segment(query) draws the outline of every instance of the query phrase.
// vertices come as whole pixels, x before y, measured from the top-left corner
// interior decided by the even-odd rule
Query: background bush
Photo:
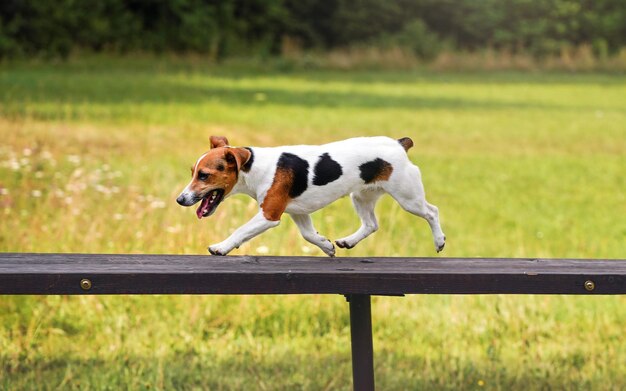
[[[598,57],[608,56],[623,47],[626,36],[626,3],[622,0],[443,0],[329,0],[321,2],[316,0],[108,0],[91,1],[80,0],[5,0],[0,3],[0,57],[65,57],[73,50],[121,52],[134,51],[164,52],[190,52],[208,54],[217,59],[233,56],[263,56],[279,54],[286,38],[306,49],[329,50],[356,45],[399,45],[424,58],[430,58],[441,49],[441,42],[450,42],[455,49],[474,50],[483,48],[502,49],[513,52],[528,52],[536,56],[556,54],[565,49],[584,44],[590,44]]]

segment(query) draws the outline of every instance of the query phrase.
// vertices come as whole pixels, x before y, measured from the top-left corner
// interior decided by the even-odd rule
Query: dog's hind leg
[[[361,221],[361,227],[354,233],[346,237],[336,240],[335,242],[339,247],[349,249],[353,247],[362,240],[377,230],[378,226],[374,210],[377,201],[384,192],[382,189],[369,189],[351,193],[352,202]]]
[[[431,229],[434,241],[436,251],[439,252],[444,248],[446,238],[442,230],[440,225],[438,208],[426,201],[424,187],[421,178],[421,174],[419,168],[411,164],[406,167],[404,172],[394,178],[392,182],[384,185],[385,188],[394,199],[399,203],[402,208],[411,213],[425,219],[428,223]]]
[[[332,257],[335,255],[335,249],[333,243],[325,237],[319,234],[315,229],[312,222],[310,215],[304,214],[290,214],[291,217],[296,224],[298,228],[304,239],[320,248],[323,252]]]

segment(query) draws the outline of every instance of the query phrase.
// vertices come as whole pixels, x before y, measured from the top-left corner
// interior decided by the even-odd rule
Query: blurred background
[[[370,0],[349,1],[235,0],[218,1],[196,0],[104,0],[96,2],[65,0],[51,2],[46,0],[5,0],[0,6],[0,57],[66,58],[75,53],[193,53],[214,61],[236,57],[245,59],[281,56],[284,66],[298,65],[343,67],[373,65],[408,67],[426,61],[433,61],[437,69],[466,67],[470,64],[456,64],[459,53],[471,54],[472,66],[532,69],[538,67],[577,69],[625,69],[626,5],[621,0],[561,0],[539,1],[525,0],[489,1],[453,0],[394,0],[390,1]]]
[[[338,256],[515,257],[626,258],[626,2],[614,0],[402,1],[145,1],[0,1],[0,252],[155,253],[202,254],[255,214],[257,203],[243,195],[230,198],[209,219],[197,220],[193,211],[176,205],[175,198],[189,180],[189,167],[209,146],[209,135],[225,135],[233,145],[319,144],[355,136],[411,137],[415,143],[408,156],[421,168],[429,202],[438,206],[448,240],[445,251],[436,255],[427,223],[403,211],[390,197],[383,197],[376,208],[380,230],[351,250],[338,249]],[[298,296],[0,297],[0,390],[59,389],[189,389],[330,390],[351,388],[348,310],[343,296]],[[442,389],[626,389],[626,297],[435,295],[372,299],[376,380],[381,390]],[[248,242],[232,254],[324,255],[302,238],[288,217],[279,226]],[[313,215],[318,232],[334,240],[352,233],[360,223],[346,197]]]

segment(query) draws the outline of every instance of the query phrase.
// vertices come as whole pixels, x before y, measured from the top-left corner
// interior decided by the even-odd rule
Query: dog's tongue
[[[199,207],[197,208],[196,213],[198,218],[200,219],[204,216],[203,215],[209,207],[209,197],[205,197],[207,198],[203,198],[201,203]]]

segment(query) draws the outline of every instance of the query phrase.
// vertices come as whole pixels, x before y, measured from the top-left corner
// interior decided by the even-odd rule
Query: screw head
[[[589,280],[586,280],[584,284],[585,289],[590,292],[594,290],[595,288],[595,283],[593,281]]]
[[[92,282],[88,279],[82,279],[80,282],[80,286],[83,290],[87,291],[91,289],[92,285]]]

